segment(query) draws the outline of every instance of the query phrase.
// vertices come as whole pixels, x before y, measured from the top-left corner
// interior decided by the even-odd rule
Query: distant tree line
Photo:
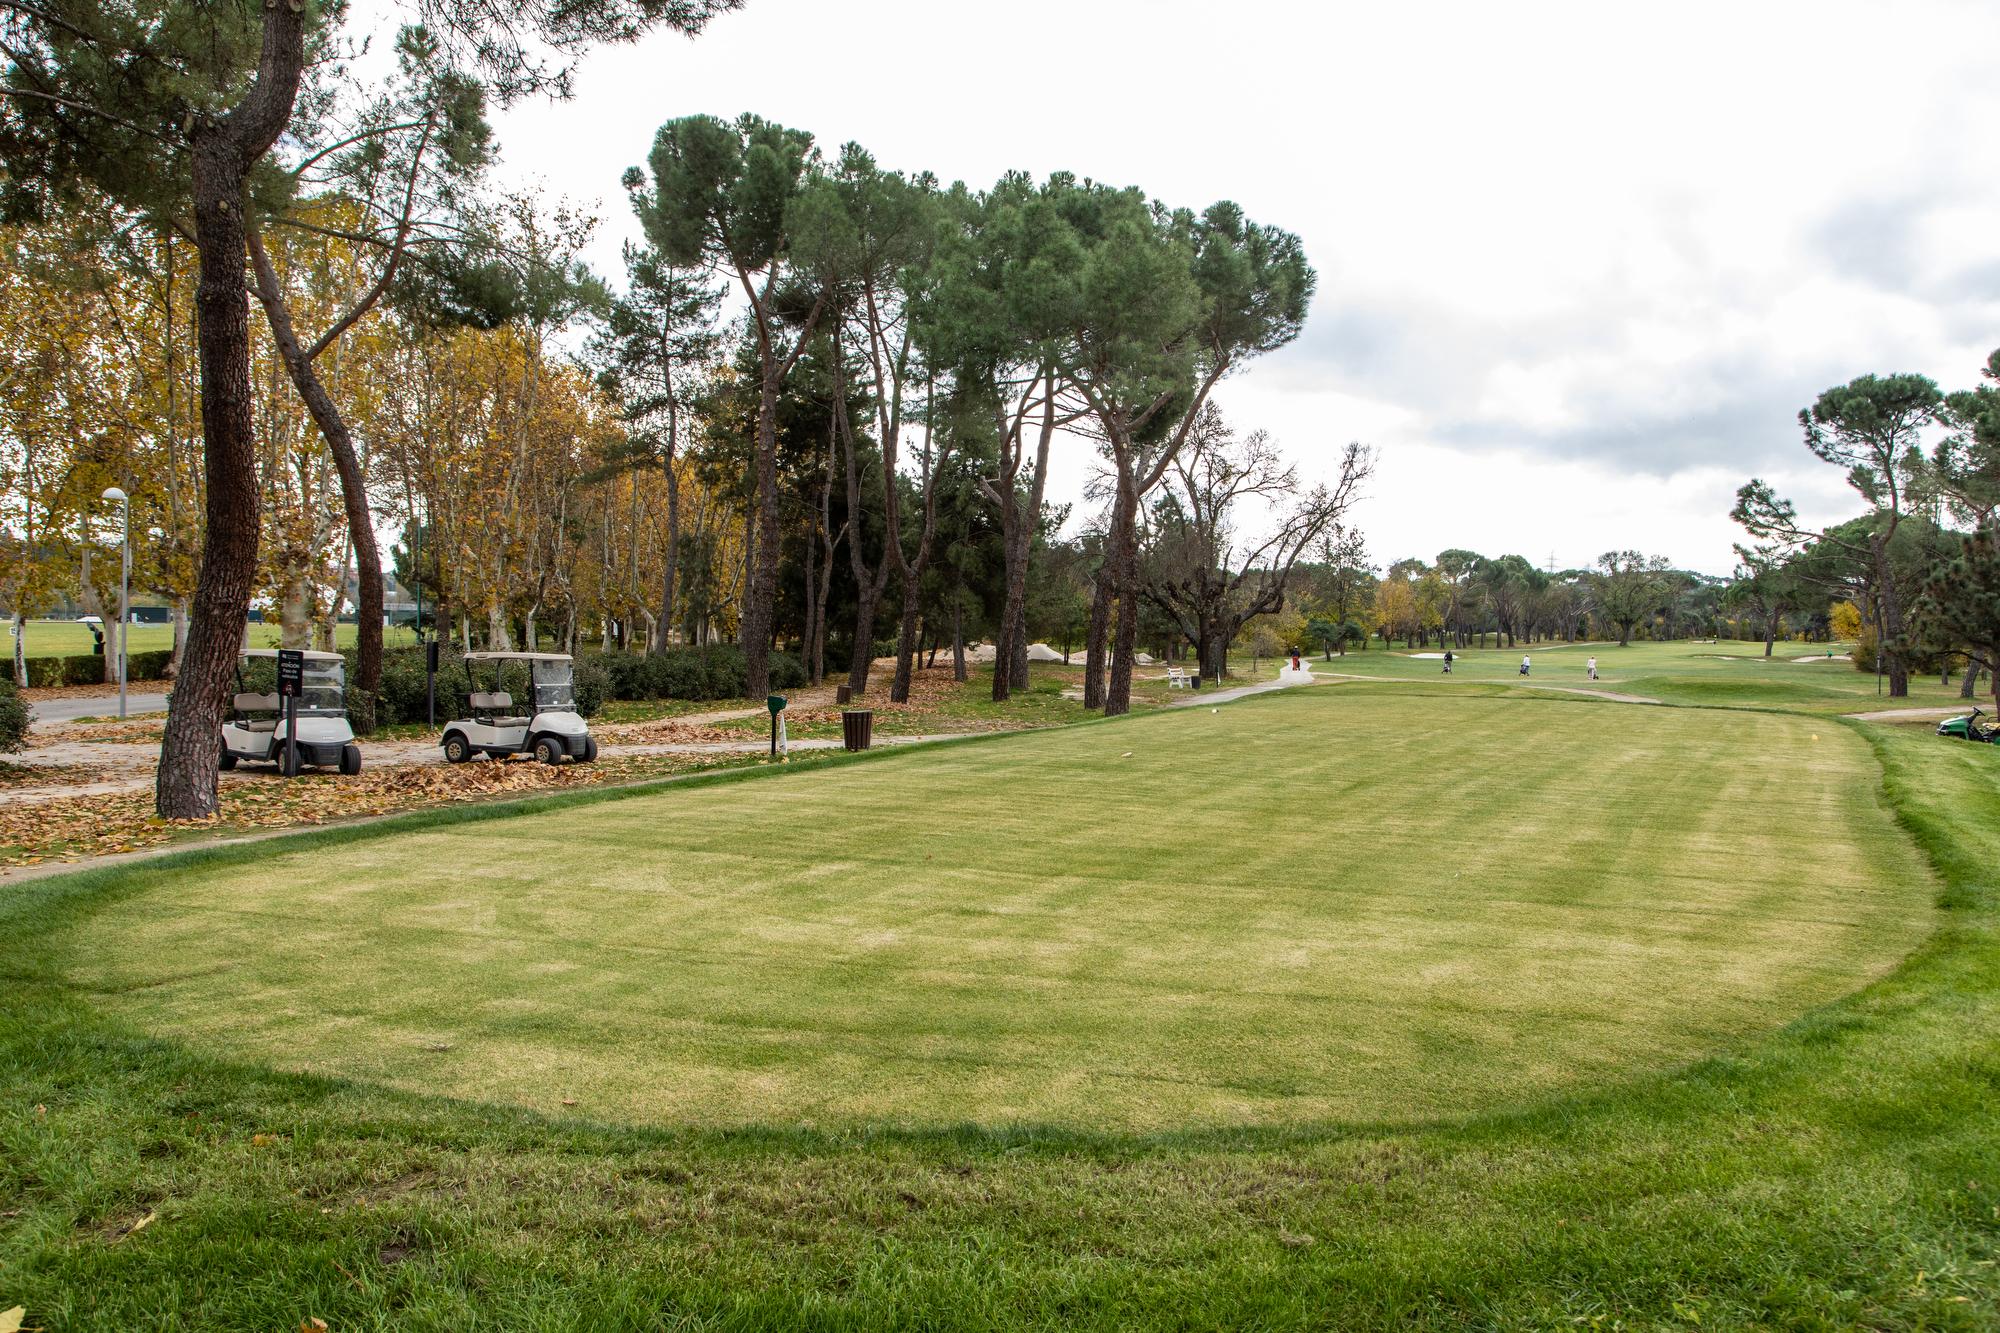
[[[1947,684],[1960,668],[1962,696],[1973,698],[1981,672],[2000,698],[2000,517],[2000,351],[1993,353],[1975,387],[1947,393],[1921,374],[1865,375],[1827,390],[1798,415],[1805,445],[1816,458],[1839,469],[1865,508],[1861,515],[1823,529],[1802,523],[1793,504],[1760,479],[1742,486],[1733,515],[1748,535],[1736,584],[1738,603],[1774,620],[1797,607],[1848,601],[1858,610],[1856,665],[1884,673],[1893,697],[1906,697],[1912,672],[1935,670]]]

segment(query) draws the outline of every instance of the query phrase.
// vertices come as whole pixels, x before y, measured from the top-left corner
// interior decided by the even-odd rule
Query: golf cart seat
[[[470,708],[475,718],[485,715],[483,719],[490,725],[498,727],[527,726],[530,720],[526,717],[507,716],[507,711],[512,708],[513,702],[509,693],[504,691],[474,692],[469,697]]]
[[[248,731],[273,731],[277,723],[276,715],[280,710],[279,696],[274,693],[238,693],[233,696],[233,709],[242,719],[238,724]],[[253,719],[241,716],[250,713],[267,713],[273,716]]]

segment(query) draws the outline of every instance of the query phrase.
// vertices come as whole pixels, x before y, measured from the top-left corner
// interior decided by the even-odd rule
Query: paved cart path
[[[31,704],[31,725],[51,725],[87,717],[118,717],[117,699],[115,691],[111,694],[38,699]],[[127,702],[128,715],[164,712],[169,707],[166,693],[128,691]]]
[[[1311,679],[1282,678],[1220,690],[1190,691],[1186,697],[1173,700],[1168,706],[1177,708],[1204,705],[1215,705],[1248,697],[1313,683]]]

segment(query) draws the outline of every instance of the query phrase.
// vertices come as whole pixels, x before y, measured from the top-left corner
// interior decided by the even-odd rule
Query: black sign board
[[[280,649],[277,654],[277,691],[280,698],[295,699],[301,697],[304,660],[304,651]]]

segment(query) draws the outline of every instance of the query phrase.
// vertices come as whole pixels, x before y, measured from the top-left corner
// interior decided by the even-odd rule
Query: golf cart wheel
[[[342,747],[340,759],[339,770],[343,775],[351,776],[358,775],[362,768],[362,757],[358,745],[350,742]]]
[[[293,778],[298,776],[302,767],[295,750],[291,747],[280,747],[278,762],[279,771],[285,778]]]
[[[549,765],[559,764],[565,756],[566,748],[559,738],[551,736],[543,736],[536,740],[533,747],[533,752],[536,758]]]
[[[583,762],[594,762],[598,757],[598,745],[594,737],[586,737],[584,751],[582,757]]]
[[[226,748],[220,752],[219,765],[220,771],[226,772],[234,770],[238,762],[237,756]]]
[[[458,764],[466,762],[472,757],[472,749],[463,734],[453,733],[446,737],[443,743],[443,753],[447,763]]]

